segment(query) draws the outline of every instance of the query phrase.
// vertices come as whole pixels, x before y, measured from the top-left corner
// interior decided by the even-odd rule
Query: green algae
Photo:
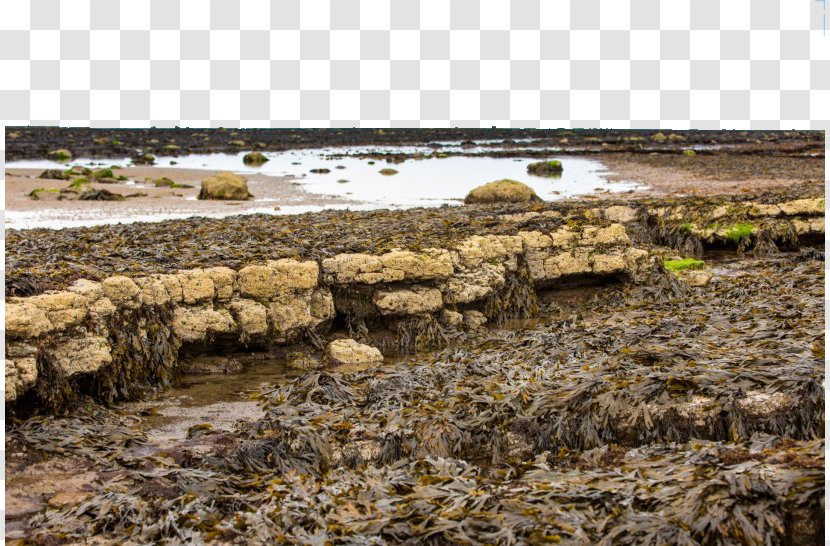
[[[666,269],[672,271],[697,270],[705,268],[705,261],[692,258],[683,258],[685,259],[667,260],[662,263]]]

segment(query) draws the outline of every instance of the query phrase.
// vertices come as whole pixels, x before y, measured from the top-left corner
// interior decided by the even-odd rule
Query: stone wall
[[[66,377],[97,372],[114,363],[110,320],[117,310],[159,306],[172,310],[172,328],[175,344],[208,350],[216,340],[243,346],[253,343],[289,344],[308,330],[324,331],[337,315],[332,290],[364,294],[376,318],[393,320],[418,315],[446,316],[445,312],[472,309],[505,284],[507,276],[524,266],[537,285],[573,276],[631,274],[648,260],[648,252],[632,247],[625,229],[620,223],[604,226],[564,227],[554,232],[524,231],[515,236],[487,235],[471,237],[448,249],[428,249],[418,252],[398,250],[379,255],[341,254],[321,261],[282,259],[245,267],[237,271],[222,266],[135,278],[112,276],[100,282],[81,279],[65,290],[25,298],[11,297],[6,302],[6,402],[14,401],[38,382],[37,355],[42,355]],[[122,329],[138,328],[136,324],[122,324]]]

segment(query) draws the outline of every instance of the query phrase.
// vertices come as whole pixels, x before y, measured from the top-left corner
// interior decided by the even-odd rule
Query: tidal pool
[[[406,160],[396,164],[358,157],[369,153],[382,154],[427,154],[436,151],[428,147],[339,147],[264,153],[270,160],[261,166],[245,165],[242,160],[245,152],[234,154],[196,154],[177,157],[157,157],[156,167],[183,169],[225,170],[245,175],[258,174],[295,177],[302,189],[311,194],[330,196],[361,204],[360,208],[406,208],[460,203],[471,189],[486,182],[506,178],[517,180],[531,186],[541,198],[548,201],[601,192],[624,192],[645,187],[633,182],[611,182],[606,177],[610,172],[597,160],[552,154],[548,159],[560,159],[565,169],[560,177],[540,177],[527,174],[527,165],[540,159],[500,157],[496,158],[480,155]],[[129,166],[129,158],[107,160],[80,158],[67,165],[47,160],[25,160],[9,162],[6,168],[64,168],[70,165],[99,164]],[[282,205],[279,199],[267,198],[254,199],[254,203],[271,203]],[[387,167],[396,170],[397,174],[385,175],[379,172]],[[485,148],[466,148],[464,152],[477,153]],[[229,210],[225,215],[237,214],[242,211]],[[288,209],[271,213],[295,212]],[[453,146],[440,151],[455,151]]]

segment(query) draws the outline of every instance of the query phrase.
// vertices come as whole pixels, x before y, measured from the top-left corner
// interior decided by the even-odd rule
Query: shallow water
[[[543,200],[556,200],[603,191],[620,192],[643,188],[639,184],[631,182],[609,182],[606,177],[609,173],[600,161],[559,155],[553,151],[549,159],[560,159],[565,169],[559,178],[540,177],[527,174],[527,165],[539,159],[521,158],[498,158],[479,156],[459,156],[418,160],[410,159],[398,164],[390,164],[384,161],[359,158],[354,155],[373,153],[430,153],[436,150],[429,147],[339,147],[264,153],[270,160],[261,166],[245,165],[242,160],[245,152],[235,154],[195,154],[178,157],[157,157],[156,165],[160,167],[215,170],[228,170],[242,174],[260,173],[268,175],[297,177],[303,189],[311,193],[338,197],[366,204],[374,208],[399,208],[456,204],[474,187],[493,180],[508,178],[520,181],[532,187]],[[67,166],[48,160],[26,160],[7,163],[8,168],[59,168]],[[79,158],[70,165],[86,165],[90,163],[125,166],[129,165],[129,158],[102,161]],[[393,168],[399,172],[391,176],[379,174],[382,168]],[[463,148],[469,154],[497,148]],[[330,169],[329,173],[311,173],[311,169]],[[462,149],[450,147],[440,151],[456,151]]]

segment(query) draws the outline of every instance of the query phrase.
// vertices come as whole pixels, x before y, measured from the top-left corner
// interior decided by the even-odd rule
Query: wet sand
[[[102,189],[128,197],[124,201],[34,200],[27,194],[38,188],[64,188],[70,186],[70,181],[37,178],[44,169],[6,169],[6,228],[13,228],[20,224],[43,227],[64,227],[181,218],[193,216],[224,216],[229,214],[260,213],[281,214],[306,211],[327,206],[359,206],[360,202],[336,197],[310,193],[302,189],[292,176],[272,176],[257,174],[247,176],[249,189],[256,198],[246,201],[197,201],[201,181],[218,171],[195,169],[182,169],[142,166],[117,169],[114,174],[128,177],[133,183],[126,181],[109,184],[93,183],[91,188]],[[190,185],[194,188],[155,188],[151,180],[165,176],[177,183]]]

